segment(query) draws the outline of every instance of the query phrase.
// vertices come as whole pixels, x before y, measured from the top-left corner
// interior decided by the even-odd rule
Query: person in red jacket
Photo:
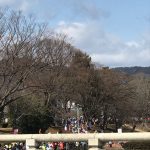
[[[60,150],[64,150],[64,143],[63,142],[59,142],[59,148]]]

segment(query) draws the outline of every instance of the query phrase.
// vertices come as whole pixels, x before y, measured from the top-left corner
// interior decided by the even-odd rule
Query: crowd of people
[[[64,130],[65,132],[70,133],[75,133],[73,134],[81,133],[85,133],[85,134],[89,132],[93,129],[95,125],[98,121],[98,119],[94,118],[94,117],[90,119],[87,121],[86,122],[83,116],[78,117],[80,118],[74,117],[69,117],[65,120],[63,120],[62,125],[63,123]],[[41,144],[41,146],[39,148],[43,150],[62,150],[79,149],[83,150],[87,149],[87,142],[83,141],[79,142],[70,142],[72,143],[64,142],[50,142]],[[97,132],[97,130],[93,131],[96,132]],[[50,132],[49,134],[51,134]]]
[[[27,148],[26,149],[26,144],[21,142],[16,142],[18,143],[13,143],[5,144],[7,143],[0,144],[0,150],[26,150]]]
[[[67,150],[65,146],[65,143],[61,142],[49,142],[47,143],[38,143],[35,148],[37,149],[46,150]],[[0,144],[0,150],[28,150],[29,148],[25,143],[19,142],[17,143],[8,143],[10,144],[3,143],[5,144]]]
[[[65,147],[65,143],[63,142],[49,142],[47,143],[43,143],[37,148],[44,150],[65,150],[66,148]]]
[[[93,129],[93,131],[94,129],[96,133],[97,131],[95,128],[96,123],[97,125],[98,119],[94,117],[90,119],[87,121],[82,117],[84,116],[81,116],[77,119],[76,117],[70,118],[72,117],[66,118],[68,119],[64,121],[64,129],[67,131],[69,131],[73,133],[87,133]]]
[[[62,124],[64,128],[64,132],[65,131],[68,133],[75,133],[73,134],[80,133],[85,133],[85,134],[89,132],[98,121],[98,119],[93,118],[86,121],[85,120],[83,116],[78,117],[80,118],[74,117],[69,117],[65,120],[63,120]],[[38,143],[36,146],[37,149],[48,150],[65,150],[76,149],[77,147],[83,150],[86,149],[87,149],[87,142],[83,141],[81,142],[70,142],[72,143],[64,142],[48,142]],[[22,142],[17,142],[19,143],[14,143],[4,144],[0,145],[0,150],[28,150],[29,148],[26,144]],[[97,132],[96,129],[95,132]]]

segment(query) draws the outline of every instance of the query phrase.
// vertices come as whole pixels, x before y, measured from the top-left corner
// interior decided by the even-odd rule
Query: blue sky
[[[67,34],[71,38],[72,38],[71,42],[75,47],[79,48],[90,55],[93,61],[104,65],[112,67],[123,66],[150,66],[150,0],[0,0],[0,6],[3,7],[7,6],[14,9],[18,10],[18,9],[22,10],[24,14],[35,14],[38,20],[44,21],[49,24],[49,28],[54,30],[56,32]]]

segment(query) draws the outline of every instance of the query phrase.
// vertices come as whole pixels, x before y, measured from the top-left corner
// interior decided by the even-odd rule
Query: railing
[[[28,146],[30,150],[35,150],[35,146],[36,142],[46,141],[50,142],[51,141],[62,141],[66,142],[83,141],[88,141],[88,144],[89,150],[100,150],[101,147],[103,142],[110,141],[136,141],[141,141],[143,142],[150,141],[150,133],[146,132],[141,132],[143,133],[98,133],[76,134],[25,134],[7,135],[0,135],[0,142],[13,142],[26,141],[26,145]]]

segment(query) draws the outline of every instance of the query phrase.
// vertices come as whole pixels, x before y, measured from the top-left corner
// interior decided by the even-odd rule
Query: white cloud
[[[140,46],[137,42],[134,41],[130,41],[126,43],[128,45],[126,46],[137,48]]]
[[[113,61],[113,64],[118,65],[116,64],[121,65],[121,61],[125,61],[126,60],[126,56],[122,53],[117,53],[119,54],[91,54],[92,59],[96,62],[100,63],[101,61],[102,64],[108,66],[106,65],[110,66],[110,65]]]
[[[73,3],[75,11],[78,12],[80,12],[80,15],[84,15],[83,16],[93,20],[93,19],[96,20],[100,19],[104,17],[104,18],[108,18],[110,16],[110,12],[104,10],[99,7],[93,2],[89,1],[87,3],[87,0],[81,0],[83,1],[79,0],[73,0],[74,3]]]
[[[29,9],[30,5],[29,1],[25,0],[23,0],[18,7],[18,9],[22,10],[23,11],[27,11]]]
[[[17,0],[0,0],[0,5],[2,6],[6,6],[10,5],[16,1]]]
[[[20,11],[27,12],[30,8],[31,10],[32,6],[39,2],[39,0],[31,0],[33,1],[29,0],[0,0],[0,3],[1,7],[7,7],[12,8],[18,10],[22,10]]]
[[[107,32],[101,27],[101,25],[96,22],[89,22],[83,23],[79,22],[69,23],[63,21],[61,22],[60,22],[55,30],[55,31],[63,33],[68,35],[68,36],[73,38],[73,45],[88,53],[92,58],[93,61],[96,62],[113,67],[118,66],[149,66],[150,64],[150,40],[149,36],[146,35],[142,37],[142,40],[138,41],[133,41],[135,40],[129,41],[127,42],[122,40],[118,37],[117,36]]]

